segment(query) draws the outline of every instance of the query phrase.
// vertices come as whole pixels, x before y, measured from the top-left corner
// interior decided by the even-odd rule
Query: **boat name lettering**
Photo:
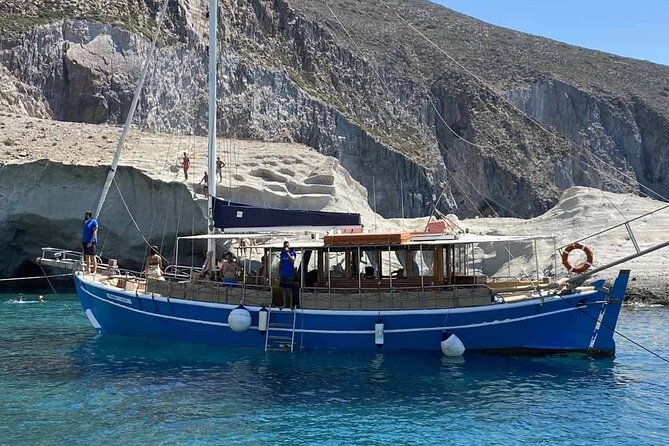
[[[123,297],[117,296],[107,293],[106,296],[110,299],[121,302],[126,304],[131,305],[132,303],[131,299]]]

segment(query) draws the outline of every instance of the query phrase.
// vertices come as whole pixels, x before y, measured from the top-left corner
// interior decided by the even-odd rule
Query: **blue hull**
[[[349,349],[354,350],[440,350],[442,331],[456,334],[468,350],[510,352],[530,351],[543,352],[585,351],[612,355],[616,351],[613,336],[621,307],[629,273],[623,270],[610,291],[603,287],[603,281],[595,283],[595,289],[561,296],[551,296],[518,302],[474,307],[431,310],[357,311],[331,310],[297,310],[295,328],[295,348]],[[94,327],[102,333],[221,345],[265,348],[265,333],[258,331],[258,307],[247,307],[252,317],[251,328],[239,334],[228,327],[228,315],[236,306],[231,305],[176,299],[131,292],[93,282],[83,281],[77,274],[75,281],[81,304]],[[271,312],[272,323],[293,324],[293,313],[288,310]],[[384,325],[384,343],[381,348],[375,344],[374,326],[380,319]],[[292,329],[277,329],[290,337]]]

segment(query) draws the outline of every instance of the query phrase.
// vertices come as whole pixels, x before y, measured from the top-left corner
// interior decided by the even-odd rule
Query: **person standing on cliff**
[[[222,168],[225,167],[225,163],[220,159],[220,156],[217,156],[216,165],[216,172],[218,176],[219,182],[222,182]]]
[[[203,178],[201,180],[198,184],[198,185],[202,184],[203,186],[203,195],[204,193],[205,197],[208,197],[208,174],[205,170]]]
[[[97,241],[98,222],[94,219],[91,211],[85,211],[82,238],[82,243],[84,258],[88,272],[94,274],[97,270],[97,260],[95,254],[95,249]]]
[[[182,166],[186,182],[188,179],[188,172],[190,165],[190,160],[186,152],[184,152],[183,157]]]

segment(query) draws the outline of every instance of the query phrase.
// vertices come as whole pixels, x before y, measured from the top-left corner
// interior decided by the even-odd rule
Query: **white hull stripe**
[[[404,333],[464,329],[513,323],[538,318],[550,316],[556,314],[577,310],[580,308],[571,307],[550,312],[511,319],[498,320],[457,326],[426,327],[416,328],[394,329],[384,330],[384,333]],[[227,323],[199,320],[149,312],[129,307],[97,296],[82,288],[88,295],[103,302],[131,311],[151,316],[205,325],[228,327]],[[355,335],[361,335],[374,334],[374,330],[327,330],[305,329],[295,329],[296,333],[332,334]],[[275,328],[274,331],[292,332],[292,329],[280,328]],[[257,326],[253,326],[249,329],[257,329]]]
[[[91,293],[87,290],[82,288],[82,290],[90,296],[101,301],[124,309],[130,311],[150,316],[181,321],[186,322],[209,325],[215,326],[228,327],[228,324],[226,323],[211,321],[204,321],[200,320],[167,315],[157,313],[153,313],[119,304],[110,300],[104,299],[95,295]]]
[[[565,312],[576,310],[578,308],[566,308],[551,312],[535,315],[521,317],[513,319],[509,319],[456,326],[429,327],[396,329],[390,329],[384,330],[384,333],[405,333],[464,329],[513,323],[526,320],[543,317]],[[303,329],[296,329],[295,332],[308,333],[333,334],[375,334],[374,330],[325,330]],[[281,328],[274,328],[273,331],[280,331],[291,332],[291,329]]]

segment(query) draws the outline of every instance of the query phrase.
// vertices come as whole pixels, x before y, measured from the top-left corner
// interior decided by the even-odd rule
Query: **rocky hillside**
[[[446,186],[439,208],[464,215],[491,214],[536,216],[556,203],[562,191],[575,184],[617,191],[637,190],[634,179],[669,196],[669,185],[665,180],[669,167],[669,67],[603,54],[495,27],[421,0],[351,2],[346,0],[220,0],[219,127],[227,136],[274,142],[300,142],[336,159],[369,191],[376,190],[377,211],[386,216],[399,216],[402,201],[406,215],[426,215]],[[0,5],[0,109],[35,117],[99,124],[121,124],[125,118],[160,3],[151,0],[4,0]],[[137,124],[148,130],[202,135],[206,119],[206,0],[171,0],[165,33],[139,109]],[[464,70],[402,22],[395,13],[399,13],[474,75]],[[555,132],[547,133],[524,116],[522,110]],[[498,94],[512,101],[520,110],[502,100]]]
[[[109,144],[118,138],[120,128],[103,125],[72,123],[0,113],[0,131],[5,137],[0,154],[0,246],[5,247],[0,262],[0,277],[41,274],[33,261],[42,245],[78,249],[82,212],[95,206],[106,172],[103,160],[110,159],[113,149]],[[101,215],[100,248],[104,256],[117,259],[124,267],[138,269],[146,255],[146,246],[125,207],[124,200],[144,236],[159,247],[168,261],[174,261],[175,237],[206,231],[206,203],[200,183],[207,160],[202,154],[207,138],[130,131],[117,178],[118,188],[113,187]],[[367,203],[368,193],[334,158],[315,153],[308,147],[298,144],[230,140],[221,144],[220,153],[226,162],[218,189],[218,194],[246,203],[284,208],[306,208],[342,211],[353,209],[360,213],[365,227],[381,231],[423,230],[427,218],[405,219],[386,219],[375,215]],[[540,216],[530,219],[504,218],[461,219],[458,224],[469,233],[515,235],[554,235],[559,246],[664,206],[661,202],[628,194],[613,194],[590,188],[574,187],[565,191],[556,206]],[[506,243],[478,245],[478,267],[486,275],[535,276],[536,264],[530,244],[514,244],[510,264]],[[665,278],[669,257],[669,248],[626,264],[633,272],[637,293],[653,302],[669,303],[669,287]],[[587,241],[595,255],[595,268],[635,252],[623,226]],[[630,224],[640,248],[644,249],[665,240],[669,230],[668,209]],[[553,240],[538,240],[538,264],[544,274],[559,277],[567,272],[555,261]],[[179,247],[181,264],[200,263],[205,243],[194,243],[195,257],[189,255],[190,243],[182,242]],[[189,152],[192,162],[191,174],[186,181],[179,165],[179,154]],[[610,279],[618,270],[610,269],[601,274]]]

